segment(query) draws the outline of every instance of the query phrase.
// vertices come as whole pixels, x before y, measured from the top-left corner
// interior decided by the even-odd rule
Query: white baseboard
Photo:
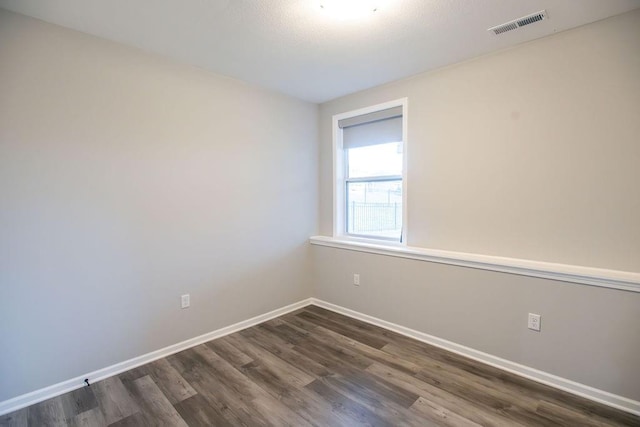
[[[205,342],[231,334],[296,310],[311,304],[311,298],[309,298],[252,318],[166,347],[83,375],[4,401],[0,402],[0,416],[77,389],[84,386],[84,379],[88,378],[93,383],[156,360],[201,344]]]
[[[640,416],[640,402],[586,385],[526,366],[489,354],[446,340],[355,311],[315,298],[311,298],[311,303],[328,310],[387,329],[400,334],[438,347],[500,369],[600,403]]]
[[[153,361],[190,348],[211,340],[228,335],[299,309],[311,304],[396,332],[400,334],[444,349],[512,373],[577,395],[640,416],[640,402],[604,391],[498,357],[418,331],[346,308],[315,298],[309,298],[252,318],[190,339],[74,378],[60,383],[0,402],[0,416],[68,392],[83,387],[85,378],[89,378],[93,383]]]

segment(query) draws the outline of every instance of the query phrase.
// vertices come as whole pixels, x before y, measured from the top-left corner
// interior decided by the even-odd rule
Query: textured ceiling
[[[342,21],[334,19],[319,7],[320,0],[0,0],[0,7],[70,28],[136,47],[313,102],[323,102],[343,95],[460,61],[638,8],[640,0],[381,0],[381,8],[360,20]],[[500,36],[485,31],[490,27],[543,9],[547,10],[549,19]]]

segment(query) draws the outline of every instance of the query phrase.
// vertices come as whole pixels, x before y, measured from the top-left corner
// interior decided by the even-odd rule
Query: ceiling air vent
[[[518,29],[518,28],[544,20],[547,16],[546,9],[517,19],[516,19],[500,25],[489,28],[488,31],[492,31],[494,34],[499,35],[506,32]]]

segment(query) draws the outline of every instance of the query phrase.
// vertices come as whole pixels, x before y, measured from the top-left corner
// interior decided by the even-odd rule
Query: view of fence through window
[[[402,143],[390,143],[349,149],[347,155],[348,175],[346,193],[347,197],[346,216],[347,222],[346,227],[348,233],[353,234],[395,239],[399,240],[402,228]]]

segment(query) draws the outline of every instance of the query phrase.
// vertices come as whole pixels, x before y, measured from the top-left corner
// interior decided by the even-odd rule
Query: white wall
[[[0,401],[104,367],[295,302],[310,295],[308,237],[317,231],[317,106],[305,103],[109,42],[0,10],[0,349]],[[191,293],[192,308],[180,311],[180,294]]]
[[[332,235],[332,164],[331,117],[336,114],[407,96],[408,100],[408,245],[413,246],[640,272],[640,10],[429,73],[351,95],[321,105],[320,140],[320,230],[323,235]],[[315,297],[598,388],[640,400],[640,294],[380,256],[314,246]],[[526,329],[527,312],[541,313],[543,330],[539,335]],[[361,273],[361,287],[350,287],[352,273]]]

